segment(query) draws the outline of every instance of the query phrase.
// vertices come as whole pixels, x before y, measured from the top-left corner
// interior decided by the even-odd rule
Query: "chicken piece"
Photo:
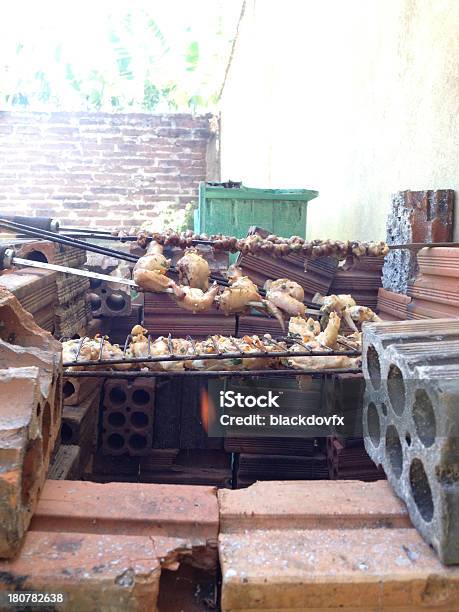
[[[185,366],[185,361],[151,361],[150,357],[168,356],[171,354],[168,341],[166,338],[160,336],[149,344],[148,338],[143,335],[138,335],[135,342],[131,343],[131,347],[132,356],[138,358],[144,358],[145,362],[142,366],[154,371],[183,371]],[[189,341],[182,339],[174,339],[172,342],[172,352],[175,354],[187,354],[187,351],[192,351],[192,347]]]
[[[264,288],[268,292],[282,291],[286,293],[298,301],[303,302],[304,300],[304,289],[297,283],[288,279],[282,278],[284,279],[270,280],[266,281]]]
[[[309,370],[318,370],[316,371],[332,369],[350,369],[359,368],[361,363],[360,357],[351,357],[342,355],[344,356],[316,356],[294,357],[288,359],[288,366],[296,369]]]
[[[236,266],[230,266],[227,273],[230,286],[225,288],[218,300],[219,308],[227,315],[238,313],[244,313],[249,307],[249,302],[259,302],[261,306],[263,303],[257,287],[249,277],[243,275],[241,269]]]
[[[211,307],[219,291],[218,283],[215,283],[205,292],[198,288],[194,288],[187,286],[178,286],[174,283],[172,287],[175,300],[178,306],[186,310],[192,311],[193,313],[200,312],[207,310]]]
[[[360,323],[367,322],[381,322],[381,319],[373,310],[368,307],[356,305],[347,309],[353,321]]]
[[[315,341],[319,346],[325,346],[330,348],[334,348],[338,335],[341,323],[341,320],[339,316],[336,312],[330,312],[329,319],[326,328],[316,336]]]
[[[242,339],[234,339],[240,349],[247,357],[251,353],[263,352],[267,351],[272,352],[279,352],[286,349],[286,346],[281,345],[279,346],[269,344],[267,345],[256,335],[251,336],[245,335]],[[272,356],[267,357],[259,356],[251,358],[250,357],[242,359],[242,369],[252,370],[273,368],[281,365],[280,359]]]
[[[266,291],[266,300],[280,310],[287,316],[299,316],[304,317],[305,311],[305,306],[303,302],[304,298],[304,289],[297,283],[288,279],[279,279],[274,281],[269,280],[265,283],[264,287]]]
[[[205,355],[205,354],[230,353],[239,353],[237,344],[235,344],[236,339],[218,335],[215,335],[195,344],[197,353]],[[226,359],[193,359],[189,365],[190,369],[215,371],[216,370],[237,370],[242,369],[242,357],[237,356]]]
[[[157,292],[164,292],[171,288],[175,285],[174,281],[165,275],[170,265],[170,260],[166,259],[162,252],[163,247],[155,242],[151,242],[147,250],[147,254],[139,258],[133,269],[133,279],[142,289]]]
[[[338,312],[338,313],[344,311],[344,309],[356,306],[356,302],[355,301],[350,294],[341,294],[337,295],[333,294],[332,295],[326,296],[321,299],[321,305],[322,303],[321,312],[327,314],[333,311]]]
[[[179,273],[179,281],[181,285],[186,285],[192,288],[200,289],[204,292],[208,290],[209,284],[210,269],[207,261],[202,256],[196,248],[190,248],[185,251],[185,253],[177,262],[176,266]]]
[[[289,323],[288,330],[290,334],[295,334],[301,336],[303,342],[306,342],[315,338],[315,336],[319,334],[321,330],[320,323],[312,318],[305,319],[301,317],[297,316],[298,317],[290,317]]]

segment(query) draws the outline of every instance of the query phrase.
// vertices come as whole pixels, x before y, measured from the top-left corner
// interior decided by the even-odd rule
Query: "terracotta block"
[[[459,249],[456,247],[435,247],[433,248],[425,248],[418,251],[417,258],[419,266],[420,272],[424,274],[457,278],[459,277]]]
[[[459,316],[459,279],[454,277],[439,276],[435,275],[419,274],[416,279],[408,288],[408,295],[414,298],[437,304],[443,304],[451,306],[457,310]]]
[[[223,583],[221,607],[223,612],[249,610],[295,611],[344,610],[365,612],[383,610],[405,611],[422,610],[456,611],[459,598],[459,568],[444,568],[437,559],[434,552],[423,541],[414,529],[375,529],[356,528],[352,529],[269,530],[265,529],[234,533],[222,533],[218,541]]]
[[[101,379],[89,377],[90,378],[76,377],[66,377],[63,386],[63,399],[64,405],[73,406],[83,403],[89,395],[93,393],[95,389],[100,389],[101,385]],[[102,384],[103,382],[105,379],[102,379]]]
[[[188,538],[200,546],[205,546],[207,542],[215,544],[218,534],[219,515],[215,490],[211,487],[171,485],[157,485],[134,483],[120,483],[102,484],[78,481],[71,482],[47,480],[45,484],[38,508],[32,522],[32,529],[36,531],[78,532],[100,534],[107,533],[133,536],[152,535]]]
[[[73,611],[97,612],[101,610],[123,610],[135,612],[155,611],[159,587],[160,569],[159,553],[153,540],[147,536],[126,536],[109,534],[64,533],[32,531],[27,534],[20,556],[16,560],[0,563],[0,590],[10,591],[15,588],[28,591],[64,592],[66,597],[64,610]]]
[[[218,492],[220,511],[220,528],[222,533],[231,533],[250,528],[255,529],[317,529],[336,528],[351,529],[355,527],[386,527],[407,528],[411,526],[406,507],[393,495],[387,482],[367,483],[356,481],[346,481],[334,482],[326,481],[287,481],[259,482],[245,489],[231,491],[223,490]]]

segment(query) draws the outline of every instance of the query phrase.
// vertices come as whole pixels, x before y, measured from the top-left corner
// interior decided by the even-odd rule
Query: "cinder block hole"
[[[130,419],[131,423],[134,427],[141,428],[148,426],[149,420],[148,416],[145,412],[135,411],[130,415]]]
[[[46,456],[48,451],[50,435],[51,425],[51,410],[49,402],[46,402],[43,410],[42,423],[42,429],[43,451],[43,455]]]
[[[96,311],[100,309],[102,303],[101,299],[98,295],[94,293],[90,293],[89,296],[89,300],[91,308],[92,311]]]
[[[147,447],[147,438],[140,434],[136,433],[132,435],[131,435],[129,439],[128,443],[131,448],[135,450],[141,450]]]
[[[409,432],[406,432],[405,437],[405,441],[408,446],[411,446],[411,436]]]
[[[372,384],[375,389],[379,389],[381,382],[381,371],[379,357],[377,352],[373,345],[369,345],[367,352],[367,367]]]
[[[434,444],[436,435],[436,424],[435,415],[432,403],[427,393],[424,389],[417,389],[415,393],[415,399],[412,410],[413,418],[418,436],[424,446],[429,447]]]
[[[367,409],[367,420],[368,432],[372,443],[374,447],[378,447],[380,443],[380,437],[381,433],[380,428],[380,422],[377,408],[373,402],[370,402]]]
[[[394,364],[390,364],[387,383],[388,387],[388,392],[391,404],[395,412],[399,415],[403,413],[405,405],[405,387],[401,370]]]
[[[409,476],[411,491],[417,508],[422,517],[426,522],[430,522],[433,518],[434,508],[432,493],[429,483],[422,461],[418,458],[414,458],[410,466]]]
[[[26,257],[27,259],[35,261],[44,263],[48,263],[48,259],[44,253],[38,250],[31,250],[31,251],[27,253]]]
[[[65,400],[75,393],[75,387],[73,383],[68,380],[66,380],[63,385],[63,396]]]
[[[387,416],[387,407],[383,402],[381,405],[381,409],[384,416]]]
[[[389,425],[386,432],[386,454],[388,458],[394,474],[399,479],[403,470],[403,456],[402,447],[396,427],[393,425]]]
[[[21,493],[22,503],[25,507],[29,504],[32,490],[41,466],[43,460],[42,441],[38,438],[29,441],[25,450],[25,454],[23,464],[21,488]]]
[[[126,305],[126,298],[121,294],[113,293],[106,298],[106,304],[111,310],[116,311],[120,311],[124,309]]]
[[[95,278],[91,278],[90,281],[90,288],[92,289],[96,289],[101,286],[103,281],[101,279]]]
[[[142,389],[137,389],[133,392],[132,396],[132,400],[138,405],[144,405],[148,404],[151,400],[151,396],[150,395],[146,390]]]
[[[61,430],[61,442],[64,444],[69,444],[71,441],[73,437],[73,433],[72,429],[68,423],[62,423]]]
[[[113,433],[109,435],[107,439],[107,443],[108,447],[114,450],[120,450],[124,445],[124,437],[117,433]]]
[[[120,388],[119,387],[115,387],[110,390],[109,395],[110,402],[115,405],[121,405],[125,403],[127,399],[126,393]]]
[[[107,419],[109,424],[114,427],[121,427],[125,425],[126,419],[125,415],[122,412],[116,411],[109,413]]]

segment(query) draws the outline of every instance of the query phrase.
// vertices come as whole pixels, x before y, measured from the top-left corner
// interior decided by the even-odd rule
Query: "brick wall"
[[[0,212],[52,216],[74,226],[90,226],[109,227],[119,225],[130,226],[157,217],[168,208],[184,208],[189,201],[197,200],[199,180],[219,178],[208,174],[205,159],[215,159],[209,148],[215,147],[216,139],[209,126],[210,115],[168,114],[44,113],[18,113],[0,112]]]

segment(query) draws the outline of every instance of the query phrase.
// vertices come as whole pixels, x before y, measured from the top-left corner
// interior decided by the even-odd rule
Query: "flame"
[[[200,405],[201,421],[204,429],[208,435],[209,431],[209,427],[212,427],[215,422],[216,418],[216,411],[214,403],[211,398],[206,388],[202,386],[200,396]]]

